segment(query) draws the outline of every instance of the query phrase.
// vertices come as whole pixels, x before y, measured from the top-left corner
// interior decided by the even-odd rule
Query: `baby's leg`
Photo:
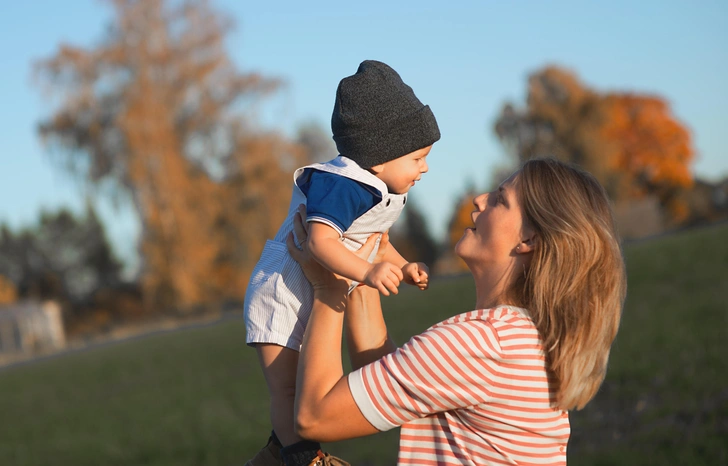
[[[270,417],[274,432],[284,447],[303,440],[294,433],[294,408],[296,375],[299,352],[274,344],[257,344],[256,348],[260,364],[263,370],[270,396]]]

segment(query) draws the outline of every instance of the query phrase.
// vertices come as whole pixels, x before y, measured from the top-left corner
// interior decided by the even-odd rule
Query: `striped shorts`
[[[251,345],[258,343],[268,343],[275,344],[299,351],[305,328],[311,312],[313,300],[313,290],[298,264],[288,253],[286,243],[268,240],[257,264],[253,271],[247,288],[244,305],[244,316],[246,328],[246,344]]]

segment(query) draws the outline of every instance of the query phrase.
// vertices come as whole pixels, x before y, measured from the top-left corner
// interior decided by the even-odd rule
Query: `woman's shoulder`
[[[479,327],[484,326],[490,329],[488,333],[499,342],[516,338],[539,339],[537,328],[526,309],[510,305],[500,305],[492,308],[474,310],[454,316],[431,327],[430,330],[436,330],[448,327]]]
[[[454,316],[431,327],[423,334],[436,339],[456,340],[470,348],[468,351],[478,352],[484,350],[493,358],[507,358],[512,356],[514,351],[521,353],[526,350],[538,353],[542,350],[538,332],[526,309],[508,305],[503,305],[485,309],[477,309]]]
[[[472,310],[452,317],[437,324],[432,328],[444,325],[448,325],[471,321],[486,321],[494,324],[502,322],[508,322],[515,323],[521,321],[524,323],[532,323],[528,310],[518,307],[510,305],[500,305],[492,308]]]

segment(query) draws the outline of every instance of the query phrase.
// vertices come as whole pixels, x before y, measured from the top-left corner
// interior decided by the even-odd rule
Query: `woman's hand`
[[[377,263],[382,262],[388,248],[390,244],[389,239],[389,234],[387,230],[377,238],[378,235],[375,234],[368,238],[367,243],[357,252],[361,251],[368,255],[363,258],[368,258],[368,256],[375,245],[379,240],[379,248],[375,257],[372,263],[376,264]],[[368,247],[369,243],[372,238],[376,239],[375,240],[370,247]]]
[[[306,214],[304,205],[299,205],[297,214],[294,217],[293,227],[294,229],[289,235],[286,240],[287,247],[290,255],[301,267],[304,274],[314,289],[333,288],[342,280],[326,269],[315,260],[308,249],[308,228],[305,222]],[[296,239],[300,245],[300,248],[296,246]],[[344,286],[347,286],[344,280]]]

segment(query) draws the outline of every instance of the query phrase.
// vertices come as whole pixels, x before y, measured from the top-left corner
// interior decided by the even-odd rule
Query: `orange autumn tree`
[[[114,15],[104,38],[91,48],[61,45],[55,55],[37,64],[36,76],[58,103],[52,115],[39,125],[39,132],[61,166],[103,193],[131,201],[141,223],[140,251],[142,260],[141,282],[147,305],[154,309],[181,308],[228,298],[242,298],[249,275],[266,236],[270,236],[285,213],[290,189],[290,168],[300,164],[306,152],[301,147],[277,135],[258,130],[249,115],[261,98],[276,90],[281,82],[253,73],[240,73],[225,52],[224,40],[232,25],[225,16],[213,10],[207,1],[166,2],[162,0],[110,0]]]
[[[686,189],[692,186],[694,180],[688,167],[694,156],[689,131],[672,117],[667,103],[661,98],[628,94],[608,94],[604,99],[602,107],[604,124],[600,128],[601,134],[605,140],[610,142],[607,148],[610,167],[623,175],[625,188],[630,190],[629,196],[639,197],[649,194],[655,194],[668,209],[673,219],[678,222],[686,218],[688,214],[686,207],[677,196],[680,189]]]
[[[14,283],[6,277],[0,273],[0,305],[10,304],[17,301],[17,289]]]
[[[494,126],[496,134],[516,164],[537,156],[552,156],[581,165],[596,176],[616,202],[624,202],[647,195],[655,196],[666,209],[671,221],[678,224],[687,214],[679,201],[679,193],[692,185],[692,177],[689,167],[694,155],[689,131],[673,117],[668,104],[660,97],[623,93],[601,93],[584,86],[573,73],[558,67],[550,66],[532,74],[528,80],[527,106],[520,109],[511,104],[505,104]]]
[[[437,263],[437,273],[450,274],[460,272],[467,270],[465,262],[454,254],[454,247],[462,236],[466,228],[474,227],[471,215],[474,209],[473,199],[476,194],[474,187],[469,187],[459,198],[455,204],[448,225],[447,230],[446,247]]]

